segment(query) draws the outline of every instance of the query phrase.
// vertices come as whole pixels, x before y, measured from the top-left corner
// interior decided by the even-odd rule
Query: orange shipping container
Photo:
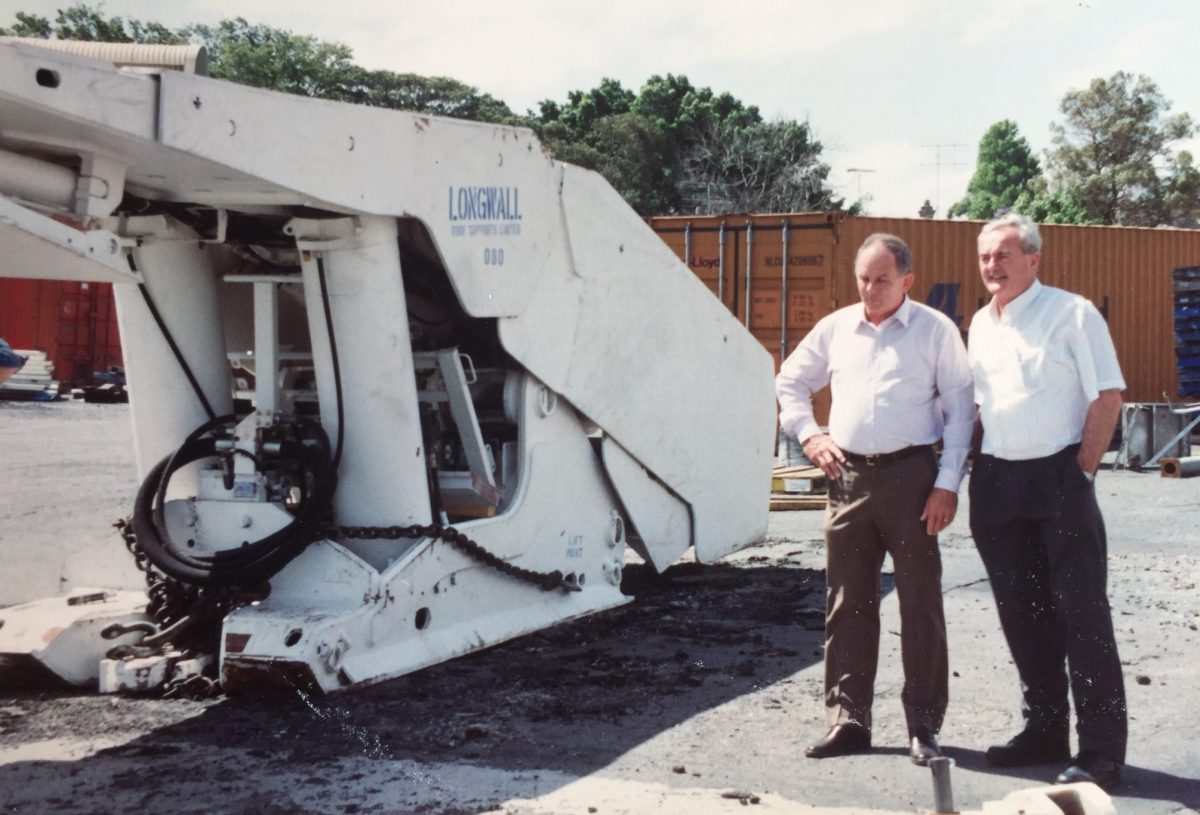
[[[977,272],[976,239],[982,222],[860,217],[834,213],[785,214],[696,217],[655,217],[648,222],[715,292],[717,273],[708,268],[724,257],[723,301],[778,360],[792,350],[816,320],[836,308],[857,302],[852,263],[859,244],[873,232],[890,232],[901,236],[913,250],[916,280],[911,296],[948,314],[965,333],[972,316],[988,299]],[[1089,297],[1107,319],[1128,385],[1124,398],[1130,402],[1160,402],[1179,392],[1174,350],[1172,269],[1200,265],[1200,230],[1044,225],[1041,280]],[[727,246],[723,255],[712,248],[722,228]],[[685,254],[689,234],[692,252]]]

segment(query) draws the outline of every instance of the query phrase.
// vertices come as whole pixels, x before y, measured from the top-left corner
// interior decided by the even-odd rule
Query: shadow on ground
[[[255,776],[287,775],[297,784],[321,784],[346,758],[470,765],[489,772],[587,775],[689,718],[791,676],[822,659],[824,573],[772,563],[680,565],[656,576],[647,567],[628,567],[623,590],[637,599],[627,606],[530,635],[498,647],[356,692],[324,699],[295,695],[250,695],[205,702],[97,698],[0,695],[0,747],[70,736],[74,740],[120,736],[121,731],[147,734],[74,761],[18,761],[0,767],[5,812],[30,812],[30,787],[77,776],[80,782],[40,802],[60,813],[118,811],[135,791],[137,804],[181,811],[250,811],[263,805],[225,797],[228,807],[191,798],[184,801],[172,779],[186,779],[188,789],[248,792]],[[451,806],[426,812],[462,811]],[[221,760],[197,761],[204,754]]]
[[[1162,801],[1172,805],[1171,811],[1178,811],[1179,804],[1194,809],[1200,809],[1200,780],[1139,767],[1135,764],[1128,764],[1123,769],[1121,786],[1112,793],[1115,797]],[[953,759],[959,768],[986,773],[1027,780],[1032,787],[1050,784],[1054,776],[1067,765],[1063,762],[1018,768],[994,768],[985,760],[984,751],[950,747],[945,747],[945,755]]]

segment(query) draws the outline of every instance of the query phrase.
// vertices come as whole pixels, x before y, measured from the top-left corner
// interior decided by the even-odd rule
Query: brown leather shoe
[[[835,726],[829,730],[825,737],[816,743],[805,749],[806,757],[819,759],[869,751],[871,746],[871,738],[870,731],[866,728],[856,724],[844,724]]]
[[[939,745],[934,735],[924,728],[918,728],[910,740],[910,757],[913,763],[919,766],[927,766],[930,759],[942,756]]]

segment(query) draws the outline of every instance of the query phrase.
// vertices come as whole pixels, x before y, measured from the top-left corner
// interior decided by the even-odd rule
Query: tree
[[[209,75],[238,83],[302,95],[484,121],[525,124],[504,103],[465,84],[449,78],[366,70],[354,63],[350,47],[262,25],[252,24],[241,18],[223,20],[214,26],[195,24],[173,31],[158,23],[106,16],[100,8],[81,3],[57,11],[54,23],[45,17],[18,11],[15,26],[0,31],[3,35],[105,42],[124,42],[166,44],[202,44],[208,53]]]
[[[595,124],[587,141],[596,152],[598,159],[594,166],[636,211],[645,214],[668,211],[674,198],[673,189],[664,180],[661,162],[666,140],[664,133],[650,120],[636,113],[628,112],[605,116]]]
[[[503,123],[525,123],[521,117],[516,116],[506,104],[474,87],[448,77],[427,77],[411,73],[399,74],[384,70],[362,72],[357,91],[346,101],[393,109],[400,109],[470,120]]]
[[[349,46],[233,18],[212,25],[195,24],[173,31],[159,24],[107,16],[97,7],[79,4],[58,11],[54,22],[35,14],[17,13],[15,26],[0,33],[23,36],[117,42],[194,43],[205,45],[211,76],[248,85],[307,96],[484,121],[532,126],[557,158],[599,171],[639,213],[840,209],[843,201],[834,198],[827,184],[828,166],[819,161],[822,145],[813,138],[808,124],[791,121],[763,122],[757,107],[746,105],[732,95],[694,86],[682,75],[651,76],[637,94],[606,77],[592,90],[570,92],[564,105],[547,99],[525,117],[514,114],[502,101],[451,78],[367,70],[355,64]]]
[[[209,74],[214,77],[253,86],[307,96],[347,101],[353,98],[365,72],[352,63],[352,50],[343,44],[327,42],[262,25],[252,25],[241,17],[222,21],[217,26],[193,25],[183,30],[191,41],[203,44],[209,56]]]
[[[0,36],[7,36],[46,39],[51,38],[53,31],[53,27],[47,18],[18,11],[15,16],[17,22],[10,28],[0,27]]]
[[[1165,201],[1169,221],[1172,225],[1194,229],[1200,227],[1200,171],[1194,166],[1192,153],[1181,150],[1175,157],[1166,186]]]
[[[52,25],[47,18],[22,12],[16,12],[17,23],[10,29],[0,28],[0,35],[47,39],[53,37],[57,38],[93,42],[168,44],[182,44],[187,42],[187,38],[177,32],[173,32],[159,23],[130,20],[127,25],[122,17],[106,17],[100,8],[80,3],[65,9],[56,10],[56,20]]]
[[[564,104],[545,99],[531,116],[538,133],[557,158],[600,171],[640,214],[671,212],[782,211],[842,207],[826,184],[829,168],[818,160],[822,148],[807,124],[788,121],[764,123],[758,111],[729,94],[693,86],[685,76],[652,75],[635,95],[610,78],[591,91],[572,91]]]
[[[546,122],[556,122],[576,139],[583,139],[599,121],[606,117],[629,113],[636,98],[634,93],[624,88],[618,80],[603,78],[599,86],[589,91],[572,91],[568,93],[568,102],[561,107],[549,99],[541,103],[542,120]]]
[[[1101,222],[1090,213],[1085,203],[1074,190],[1060,185],[1051,188],[1044,176],[1039,176],[1031,181],[1026,189],[1017,199],[1011,209],[1026,215],[1039,223],[1089,225],[1097,225]]]
[[[843,202],[834,199],[826,183],[829,167],[818,160],[822,145],[812,139],[808,125],[788,120],[740,126],[734,118],[709,124],[685,151],[680,189],[683,211],[785,212],[840,208]]]
[[[695,88],[685,76],[668,74],[664,76],[652,75],[642,87],[631,109],[648,118],[665,131],[677,142],[686,143],[694,132],[715,123],[731,121],[737,126],[746,127],[763,121],[755,106],[747,106],[728,93],[715,94],[710,88]]]
[[[1016,124],[1010,120],[1002,120],[989,128],[980,141],[975,173],[969,183],[966,197],[952,205],[947,213],[949,217],[965,216],[969,218],[984,220],[994,217],[998,210],[1012,208],[1020,196],[1030,190],[1030,183],[1041,176],[1041,169],[1026,140],[1019,132]]]
[[[1163,97],[1154,82],[1142,75],[1134,76],[1122,71],[1107,79],[1095,78],[1086,89],[1068,91],[1060,105],[1064,121],[1051,125],[1054,146],[1048,153],[1048,160],[1056,185],[1079,201],[1089,217],[1103,224],[1154,226],[1171,221],[1166,199],[1170,184],[1165,169],[1178,165],[1170,145],[1194,133],[1192,120],[1185,114],[1169,116],[1170,102]]]

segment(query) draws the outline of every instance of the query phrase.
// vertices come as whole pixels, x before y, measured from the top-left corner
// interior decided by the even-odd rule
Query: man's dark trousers
[[[1127,716],[1123,682],[1106,591],[1106,532],[1093,487],[1076,463],[1077,444],[1046,458],[1012,461],[981,455],[969,480],[971,531],[993,587],[1001,624],[1021,680],[1026,726],[1055,737],[1067,735],[1069,727],[1068,682],[1075,701],[1079,751],[1092,751],[1124,763],[1127,737]]]

